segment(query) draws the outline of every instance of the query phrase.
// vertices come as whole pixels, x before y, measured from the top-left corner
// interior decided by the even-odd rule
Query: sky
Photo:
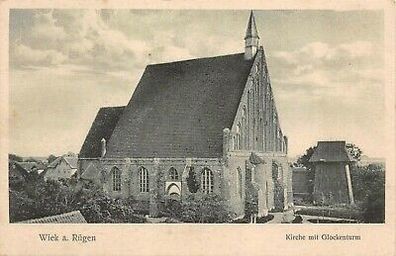
[[[244,52],[244,38],[249,12],[245,10],[46,10],[14,9],[10,11],[10,152],[25,156],[45,156],[51,154],[59,155],[70,151],[78,153],[99,108],[105,106],[121,106],[127,104],[147,64]],[[282,129],[289,139],[289,156],[302,155],[307,148],[316,144],[318,140],[346,140],[359,146],[365,154],[374,157],[384,157],[385,130],[384,83],[384,26],[382,11],[324,11],[314,10],[292,11],[256,10],[255,15],[261,43],[264,47]]]

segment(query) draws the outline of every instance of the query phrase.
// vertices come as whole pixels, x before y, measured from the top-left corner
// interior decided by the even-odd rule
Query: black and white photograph
[[[9,143],[8,166],[9,223],[41,224],[46,223],[203,224],[300,224],[305,225],[328,224],[360,224],[385,223],[385,179],[388,144],[386,134],[384,62],[384,12],[380,10],[268,10],[255,9],[235,10],[88,9],[11,9],[9,13]],[[340,240],[360,239],[344,237]]]

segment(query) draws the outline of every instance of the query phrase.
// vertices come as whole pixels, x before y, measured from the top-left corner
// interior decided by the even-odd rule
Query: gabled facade
[[[99,177],[104,190],[115,197],[132,197],[145,203],[151,215],[156,215],[166,200],[170,199],[185,200],[191,194],[205,194],[214,193],[221,196],[235,216],[242,216],[248,214],[249,204],[255,205],[252,213],[258,213],[259,216],[266,215],[270,209],[277,208],[283,209],[292,204],[291,172],[287,162],[287,138],[282,132],[272,90],[263,47],[259,46],[259,38],[253,13],[250,14],[245,40],[245,49],[243,53],[152,65],[148,65],[128,105],[120,108],[101,108],[87,136],[79,155],[79,174],[84,178],[84,173],[89,168],[89,176]],[[91,145],[100,145],[101,149],[91,150]]]
[[[77,176],[77,164],[78,158],[75,156],[71,156],[65,155],[67,156],[63,156],[59,157],[49,164],[46,170],[44,171],[43,176],[44,180],[54,180],[69,179]]]

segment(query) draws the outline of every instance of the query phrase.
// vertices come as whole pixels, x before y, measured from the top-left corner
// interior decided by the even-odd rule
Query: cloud
[[[375,62],[375,56],[374,47],[371,42],[363,41],[357,41],[330,46],[329,44],[321,42],[313,42],[293,51],[280,51],[274,52],[272,56],[274,77],[273,81],[277,83],[279,87],[286,90],[291,87],[297,89],[323,93],[324,98],[330,94],[334,96],[335,92],[342,94],[344,89],[353,88],[361,89],[368,84],[375,86],[379,84],[383,83],[383,64],[380,58]]]
[[[229,40],[230,35],[221,32],[203,37],[202,33],[207,27],[191,22],[175,30],[175,25],[184,22],[187,14],[174,11],[148,12],[132,12],[125,10],[77,10],[73,11],[55,10],[36,11],[32,18],[32,27],[23,35],[12,42],[11,51],[18,50],[12,48],[17,48],[21,45],[28,47],[35,51],[51,51],[52,56],[65,56],[58,64],[55,60],[48,61],[47,66],[53,66],[57,64],[79,65],[100,72],[130,71],[134,69],[143,70],[148,63],[158,63],[214,55],[219,55],[242,50],[242,40]],[[36,62],[25,62],[24,56],[15,53],[12,60],[13,68],[27,68]],[[191,19],[200,19],[199,15],[195,12],[191,12]],[[44,66],[46,62],[41,61],[39,66]]]
[[[54,66],[64,63],[68,58],[67,56],[60,52],[52,49],[48,50],[43,50],[33,49],[28,46],[18,43],[13,45],[11,53],[11,63],[18,66]]]
[[[145,41],[130,39],[120,31],[111,28],[102,19],[100,11],[91,10],[89,11],[63,12],[56,11],[38,12],[33,17],[33,24],[29,33],[18,38],[11,44],[12,61],[11,63],[13,68],[22,68],[33,65],[46,66],[54,66],[64,64],[77,65],[99,71],[111,70],[109,71],[121,70],[125,71],[134,66],[141,66],[145,64],[148,50],[148,46]]]
[[[291,65],[302,65],[306,64],[315,65],[330,65],[332,66],[335,62],[341,64],[340,61],[343,60],[353,61],[357,61],[362,58],[370,57],[374,53],[373,46],[371,42],[363,41],[356,41],[356,42],[340,44],[335,46],[331,46],[325,43],[321,42],[312,42],[306,45],[299,49],[292,51],[279,51],[275,52],[272,56],[284,62],[284,64]]]

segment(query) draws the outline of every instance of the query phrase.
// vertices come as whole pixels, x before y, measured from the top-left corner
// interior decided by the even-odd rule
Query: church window
[[[140,167],[139,170],[139,178],[140,192],[149,192],[149,183],[148,170],[146,168],[142,167]]]
[[[277,180],[279,176],[278,166],[274,161],[272,164],[272,178],[273,180]]]
[[[246,110],[246,105],[243,106],[242,119],[242,126],[241,137],[243,148],[245,148],[247,147],[246,142],[247,144],[247,133],[246,129],[247,125]]]
[[[242,148],[241,143],[242,145],[241,140],[241,125],[242,124],[238,123],[236,129],[236,138],[235,145],[236,143],[235,147],[236,149],[241,150]]]
[[[202,191],[204,194],[208,194],[213,192],[214,184],[214,180],[213,173],[210,169],[206,168],[204,168],[201,174],[201,185]]]
[[[112,185],[113,191],[121,191],[121,170],[117,169],[119,168],[114,167],[112,170]]]
[[[241,199],[242,197],[243,190],[242,181],[242,175],[241,168],[239,167],[237,168],[238,182],[237,180],[238,184],[237,182],[238,186],[238,192]]]
[[[169,170],[169,176],[171,180],[175,181],[179,179],[179,176],[177,170],[175,168],[171,167]]]

